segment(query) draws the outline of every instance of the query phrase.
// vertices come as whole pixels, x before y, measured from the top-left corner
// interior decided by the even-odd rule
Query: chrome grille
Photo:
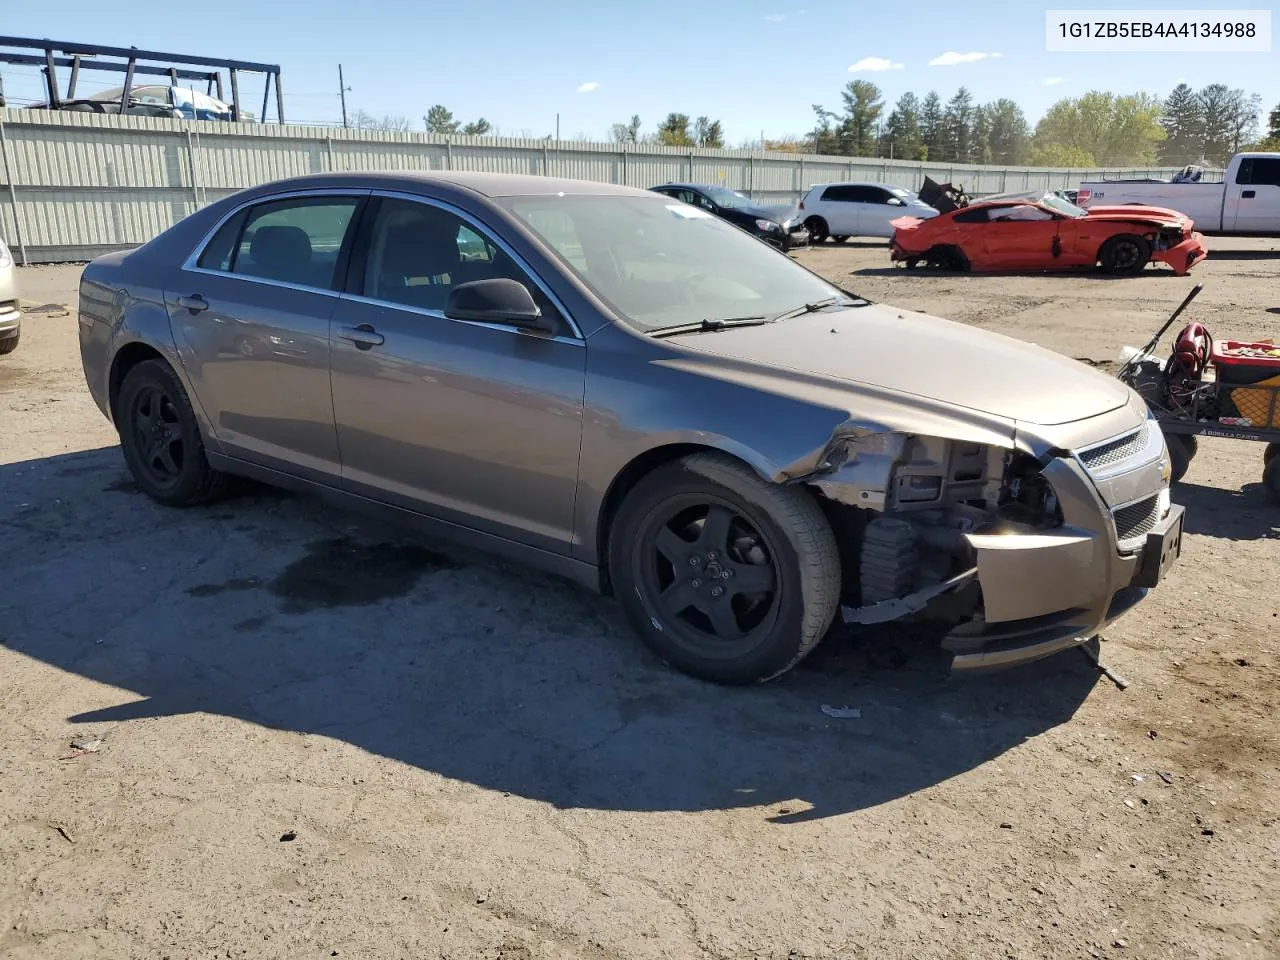
[[[1118,463],[1140,452],[1146,444],[1146,426],[1138,430],[1080,453],[1079,458],[1086,468],[1095,469]]]
[[[1143,536],[1153,529],[1159,520],[1159,495],[1157,494],[1112,511],[1119,542]]]

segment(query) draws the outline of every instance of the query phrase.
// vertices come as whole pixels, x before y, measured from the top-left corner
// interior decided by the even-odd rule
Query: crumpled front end
[[[1181,241],[1163,248],[1154,248],[1151,256],[1151,260],[1165,263],[1172,267],[1178,276],[1186,276],[1192,268],[1207,256],[1207,246],[1204,235],[1193,230]]]
[[[1180,553],[1182,509],[1169,501],[1169,459],[1159,427],[1149,420],[1122,433],[1080,444],[1077,449],[1050,449],[1037,456],[1026,450],[898,434],[876,434],[853,441],[831,471],[806,479],[821,497],[841,541],[847,580],[842,614],[849,624],[872,624],[910,617],[951,622],[942,646],[953,654],[954,672],[998,669],[1028,662],[1085,643],[1146,595]]]

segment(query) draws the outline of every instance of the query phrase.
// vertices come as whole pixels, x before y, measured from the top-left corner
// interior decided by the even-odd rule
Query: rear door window
[[[1272,158],[1256,157],[1243,160],[1237,175],[1237,183],[1253,185],[1269,185],[1280,186],[1280,158]]]
[[[358,204],[357,197],[307,197],[268,202],[256,206],[232,219],[212,240],[197,262],[200,267],[238,275],[327,290],[334,288],[338,262]]]

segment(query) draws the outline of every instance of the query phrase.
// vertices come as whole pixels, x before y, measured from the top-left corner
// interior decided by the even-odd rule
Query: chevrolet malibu
[[[1074,361],[1018,341],[854,296],[703,210],[644,190],[546,178],[437,173],[317,175],[263,185],[217,201],[135,250],[99,257],[82,272],[78,327],[85,378],[97,404],[118,430],[126,462],[142,491],[179,508],[212,501],[232,474],[322,495],[527,562],[617,597],[638,634],[662,660],[705,680],[742,684],[779,676],[803,658],[837,621],[874,624],[905,617],[946,620],[953,670],[992,669],[1032,660],[1084,643],[1155,587],[1180,551],[1183,510],[1169,500],[1169,460],[1162,434],[1132,390]]]

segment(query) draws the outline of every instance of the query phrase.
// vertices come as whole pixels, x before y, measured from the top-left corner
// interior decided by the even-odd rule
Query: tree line
[[[922,97],[908,91],[887,112],[881,90],[868,80],[854,80],[845,86],[839,111],[813,104],[816,124],[806,136],[764,142],[766,149],[848,156],[868,156],[951,163],[1051,166],[1113,166],[1223,164],[1233,153],[1250,148],[1280,150],[1280,105],[1269,114],[1266,138],[1259,140],[1260,96],[1213,83],[1197,91],[1183,82],[1162,100],[1147,93],[1123,94],[1095,91],[1054,103],[1032,129],[1020,105],[1007,97],[980,105],[964,86],[945,102],[935,90]]]
[[[857,157],[877,157],[951,163],[1072,167],[1222,165],[1235,153],[1247,149],[1280,151],[1280,104],[1269,112],[1265,132],[1260,125],[1261,97],[1213,83],[1197,90],[1182,82],[1163,100],[1146,93],[1122,94],[1094,91],[1055,102],[1032,129],[1021,107],[1009,97],[979,104],[964,86],[945,102],[935,90],[922,96],[907,91],[887,110],[881,89],[867,80],[853,80],[842,90],[839,110],[814,104],[815,125],[805,136],[747,141],[741,145],[776,151]],[[620,144],[721,148],[726,145],[721,121],[672,111],[648,132],[638,114],[610,126],[608,140]],[[464,123],[442,104],[433,105],[421,119],[428,133],[497,136],[498,130],[484,117]],[[376,117],[357,110],[353,125],[364,130],[409,131],[409,120],[394,116]],[[576,134],[573,140],[588,141],[586,134]]]

